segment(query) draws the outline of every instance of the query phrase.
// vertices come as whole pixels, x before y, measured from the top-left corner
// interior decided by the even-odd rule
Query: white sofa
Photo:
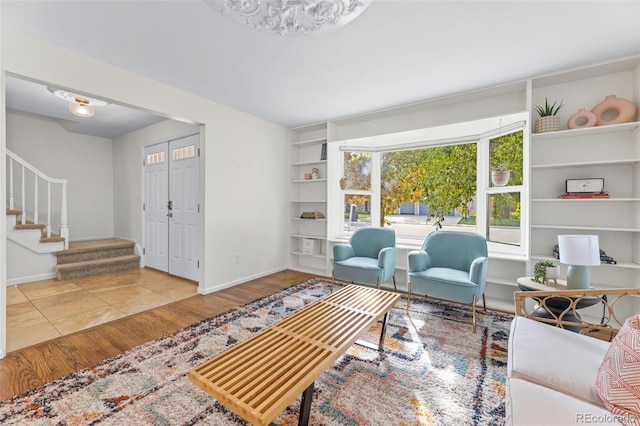
[[[622,325],[626,317],[620,306],[631,306],[632,314],[640,312],[640,288],[626,288],[628,289],[585,290],[515,291],[514,296],[516,316],[512,322],[508,347],[508,358],[505,403],[507,425],[523,426],[530,425],[540,426],[594,424],[619,425],[628,418],[620,418],[608,410],[596,391],[596,379],[603,361],[611,345],[610,341]],[[586,298],[598,298],[598,304],[602,304],[604,316],[589,322],[580,318],[577,307]],[[541,319],[538,314],[546,309],[548,314],[559,297],[572,302],[561,315],[550,315],[551,319]],[[572,332],[560,327],[577,327],[582,329],[582,333]]]
[[[559,328],[517,315],[512,322],[509,341],[505,407],[507,425],[521,426],[532,425],[536,426],[596,424],[620,425],[616,417],[606,409],[596,391],[595,384],[597,373],[609,347],[609,342]]]

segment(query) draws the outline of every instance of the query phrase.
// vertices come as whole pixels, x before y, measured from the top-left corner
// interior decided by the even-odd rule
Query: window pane
[[[523,181],[523,132],[519,131],[513,133],[501,136],[490,140],[489,154],[491,175],[490,178],[490,186],[505,186],[522,185]]]
[[[354,190],[360,190],[371,191],[371,153],[353,152],[344,152],[344,177],[347,181],[347,185],[345,189]]]
[[[381,209],[385,222],[395,230],[398,237],[423,239],[427,235],[437,229],[436,222],[446,229],[470,232],[476,232],[475,220],[476,166],[477,143],[464,144],[434,147],[410,150],[387,152],[383,154],[381,161]]]
[[[489,216],[487,226],[487,240],[493,242],[517,246],[521,245],[520,218],[521,196],[520,192],[492,194],[488,195],[488,204],[487,204]]]
[[[353,232],[356,228],[363,227],[367,227],[371,226],[371,195],[363,195],[345,194],[343,203],[344,223],[343,232]]]

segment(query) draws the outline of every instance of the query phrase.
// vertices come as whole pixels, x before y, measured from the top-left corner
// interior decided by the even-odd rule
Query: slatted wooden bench
[[[350,285],[308,306],[289,317],[273,325],[241,343],[223,352],[189,372],[190,380],[210,395],[243,418],[255,425],[267,425],[302,393],[302,399],[299,418],[299,425],[308,425],[314,381],[341,356],[365,332],[382,317],[383,321],[378,350],[382,350],[389,310],[401,299],[398,294],[371,288]]]

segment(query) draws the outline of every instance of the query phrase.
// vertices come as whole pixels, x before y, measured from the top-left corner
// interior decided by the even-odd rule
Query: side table
[[[532,316],[553,319],[562,315],[563,320],[578,323],[582,321],[579,314],[575,310],[592,306],[602,301],[597,297],[587,297],[583,298],[576,304],[575,309],[569,310],[565,312],[572,302],[565,297],[560,297],[556,298],[553,297],[546,299],[545,306],[533,311]],[[557,280],[557,283],[541,284],[533,281],[531,277],[521,277],[517,279],[518,287],[524,291],[540,291],[567,290],[566,281],[561,280]],[[582,327],[565,326],[566,329],[576,332],[580,332]]]

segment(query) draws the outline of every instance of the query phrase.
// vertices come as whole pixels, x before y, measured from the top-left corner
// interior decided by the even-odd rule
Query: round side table
[[[546,299],[546,309],[537,305],[532,314],[532,316],[543,318],[554,319],[558,317],[570,306],[571,302],[568,297],[550,297]],[[566,281],[560,280],[556,283],[542,284],[533,281],[531,277],[521,277],[517,279],[518,287],[524,291],[554,291],[567,290]],[[597,297],[584,297],[576,305],[575,310],[568,311],[560,318],[564,321],[577,322],[581,322],[581,318],[576,310],[584,308],[600,303],[601,299]],[[582,331],[582,327],[574,326],[563,326],[563,328],[576,332]]]

